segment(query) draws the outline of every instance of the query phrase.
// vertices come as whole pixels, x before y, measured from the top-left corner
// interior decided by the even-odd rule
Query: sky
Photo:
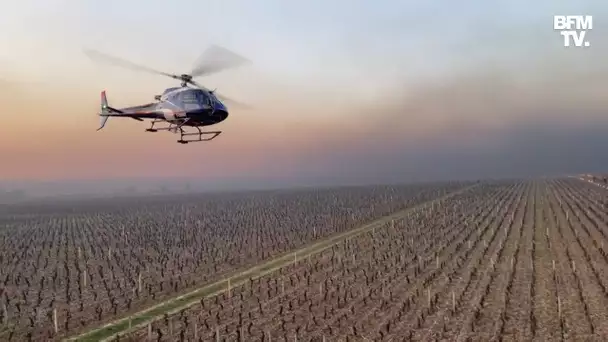
[[[608,157],[603,152],[608,142],[608,67],[604,61],[608,55],[608,3],[598,0],[479,1],[318,1],[210,1],[176,0],[169,3],[138,0],[118,1],[23,0],[6,4],[0,14],[0,101],[4,110],[0,132],[0,183],[6,188],[49,182],[120,180],[133,183],[163,179],[186,180],[212,185],[277,185],[399,182],[510,177],[533,177],[608,170]],[[119,107],[146,103],[176,81],[92,62],[81,50],[91,48],[168,72],[188,73],[200,54],[211,44],[221,45],[251,59],[251,65],[199,79],[206,86],[251,105],[253,109],[231,108],[228,120],[216,126],[225,132],[213,142],[181,145],[171,133],[146,134],[144,123],[112,117],[104,129],[96,133],[100,90],[106,90],[111,106]],[[554,14],[593,14],[593,29],[587,32],[590,48],[564,48],[561,35],[552,29]]]

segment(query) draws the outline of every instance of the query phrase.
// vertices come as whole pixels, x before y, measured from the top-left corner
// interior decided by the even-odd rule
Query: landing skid
[[[186,132],[183,127],[185,123],[187,123],[189,119],[187,118],[178,124],[169,122],[169,126],[160,128],[154,128],[155,123],[164,122],[168,122],[163,120],[156,120],[152,121],[150,128],[146,129],[146,132],[157,132],[162,130],[166,130],[175,133],[180,133],[180,139],[176,141],[181,144],[186,144],[190,142],[195,142],[208,141],[212,140],[218,136],[223,132],[221,131],[215,131],[203,132],[199,126],[192,127],[199,131],[197,132]],[[203,138],[203,136],[207,136],[210,135],[210,137]]]
[[[223,132],[221,131],[214,131],[204,132],[198,127],[194,127],[199,131],[194,133],[189,133],[185,132],[181,127],[180,130],[180,138],[177,142],[182,144],[186,144],[190,142],[195,142],[208,141],[212,140],[218,136]],[[203,138],[203,136],[208,136],[210,137]],[[194,137],[188,139],[187,137]]]

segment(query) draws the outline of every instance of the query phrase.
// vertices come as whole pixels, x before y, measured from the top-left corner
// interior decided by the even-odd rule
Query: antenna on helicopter
[[[150,68],[141,65],[91,49],[85,49],[84,53],[91,59],[130,69],[169,77],[181,81],[181,86],[184,87],[191,85],[210,92],[224,102],[235,104],[242,107],[249,107],[240,102],[231,99],[219,94],[215,93],[215,90],[211,91],[199,83],[192,78],[210,75],[227,69],[234,68],[247,64],[251,64],[249,60],[225,48],[216,45],[212,45],[198,58],[190,74],[183,74],[179,75],[163,72]]]

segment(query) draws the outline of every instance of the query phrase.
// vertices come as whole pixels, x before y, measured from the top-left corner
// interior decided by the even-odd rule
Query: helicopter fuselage
[[[226,107],[212,92],[201,89],[187,87],[167,88],[157,102],[151,105],[145,106],[147,110],[152,110],[163,114],[163,119],[170,121],[184,121],[184,126],[208,126],[216,124],[225,120],[228,116],[228,111]]]

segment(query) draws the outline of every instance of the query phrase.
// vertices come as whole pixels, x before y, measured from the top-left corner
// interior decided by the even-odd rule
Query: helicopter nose
[[[206,114],[209,110],[210,109],[208,106],[204,106],[201,108],[195,109],[188,112],[191,115],[199,115]]]

